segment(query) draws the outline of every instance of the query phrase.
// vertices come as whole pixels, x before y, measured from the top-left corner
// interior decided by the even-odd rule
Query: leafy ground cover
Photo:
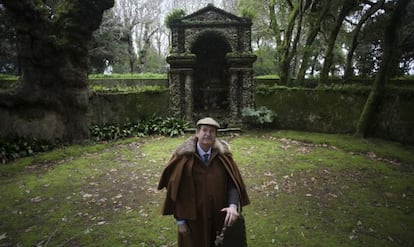
[[[113,74],[92,74],[87,77],[92,80],[97,79],[167,79],[167,74],[149,73],[139,73],[131,74],[125,73],[121,74],[115,73],[111,73]]]
[[[260,131],[221,137],[230,143],[245,179],[252,203],[243,210],[246,219],[248,246],[414,246],[414,215],[414,148],[379,140],[360,140],[347,136],[285,131],[264,132]],[[172,218],[159,215],[165,191],[156,191],[159,176],[173,149],[189,136],[174,137],[151,137],[133,138],[107,143],[71,146],[24,158],[0,166],[0,246],[152,246],[161,247],[176,246],[175,222]]]

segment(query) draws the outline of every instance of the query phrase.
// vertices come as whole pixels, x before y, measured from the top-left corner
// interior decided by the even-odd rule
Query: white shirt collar
[[[197,149],[198,153],[202,156],[205,154],[208,154],[210,157],[211,152],[211,148],[206,152],[202,149],[198,141],[197,144]]]

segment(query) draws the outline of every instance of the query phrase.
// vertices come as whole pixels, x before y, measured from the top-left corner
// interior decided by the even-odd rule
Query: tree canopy
[[[169,52],[169,32],[163,21],[175,13],[190,13],[204,6],[207,1],[185,0],[148,0],[144,1],[122,0],[117,1],[67,0],[0,0],[0,73],[15,73],[20,75],[20,86],[17,90],[0,92],[0,111],[17,121],[34,112],[35,119],[47,122],[49,135],[71,141],[84,138],[89,135],[87,111],[90,94],[88,86],[88,73],[93,72],[101,73],[109,65],[113,66],[115,72],[166,72],[166,57]],[[253,18],[252,37],[254,51],[259,57],[254,67],[256,74],[279,74],[282,83],[289,85],[300,85],[306,78],[318,77],[321,83],[334,77],[377,76],[373,91],[374,96],[381,95],[381,91],[388,78],[414,73],[414,2],[403,0],[237,0],[227,1],[213,1],[229,12]],[[389,23],[393,23],[402,3],[404,6],[396,25],[390,28]],[[361,118],[360,126],[374,109],[367,104],[366,114]]]
[[[255,75],[278,74],[284,83],[292,83],[292,79],[298,83],[309,77],[321,77],[321,81],[333,77],[351,78],[355,76],[371,77],[377,73],[383,51],[382,46],[384,28],[392,13],[396,0],[244,0],[221,1],[215,0],[213,3],[232,13],[253,18],[252,40],[254,51],[259,57],[254,67]],[[93,41],[89,47],[90,60],[89,71],[95,73],[102,73],[108,62],[117,73],[130,72],[166,72],[166,63],[165,58],[169,52],[169,32],[164,20],[174,13],[191,13],[204,6],[210,1],[181,0],[169,1],[164,0],[146,1],[121,0],[116,2],[113,9],[106,11],[99,29],[94,32]],[[413,2],[407,6],[407,14],[403,21],[403,26],[400,32],[401,39],[395,51],[398,55],[398,62],[391,71],[393,77],[414,73],[414,52]],[[2,35],[0,37],[1,47],[6,47],[0,55],[0,66],[3,72],[19,73],[19,62],[13,48],[15,42],[14,25],[7,25],[8,17],[3,6],[0,13]],[[56,18],[61,1],[43,1],[46,9]]]

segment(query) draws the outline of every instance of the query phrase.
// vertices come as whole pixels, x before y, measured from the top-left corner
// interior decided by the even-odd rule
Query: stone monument
[[[176,116],[180,116],[191,122],[205,116],[211,116],[215,118],[226,127],[240,127],[242,123],[241,110],[246,107],[254,107],[254,88],[252,64],[256,59],[251,47],[251,29],[252,23],[250,19],[239,17],[216,7],[209,3],[206,7],[184,17],[177,19],[170,23],[171,33],[171,52],[167,59],[169,66],[170,112]]]

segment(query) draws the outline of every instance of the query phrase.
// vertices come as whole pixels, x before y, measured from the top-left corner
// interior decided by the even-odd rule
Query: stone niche
[[[191,123],[202,117],[209,116],[216,118],[224,127],[239,127],[242,123],[241,110],[246,107],[254,107],[254,88],[252,64],[256,59],[251,47],[251,29],[252,23],[250,19],[239,17],[209,4],[207,6],[191,14],[171,22],[171,54],[166,58],[169,65],[170,111],[173,115],[183,117]]]

